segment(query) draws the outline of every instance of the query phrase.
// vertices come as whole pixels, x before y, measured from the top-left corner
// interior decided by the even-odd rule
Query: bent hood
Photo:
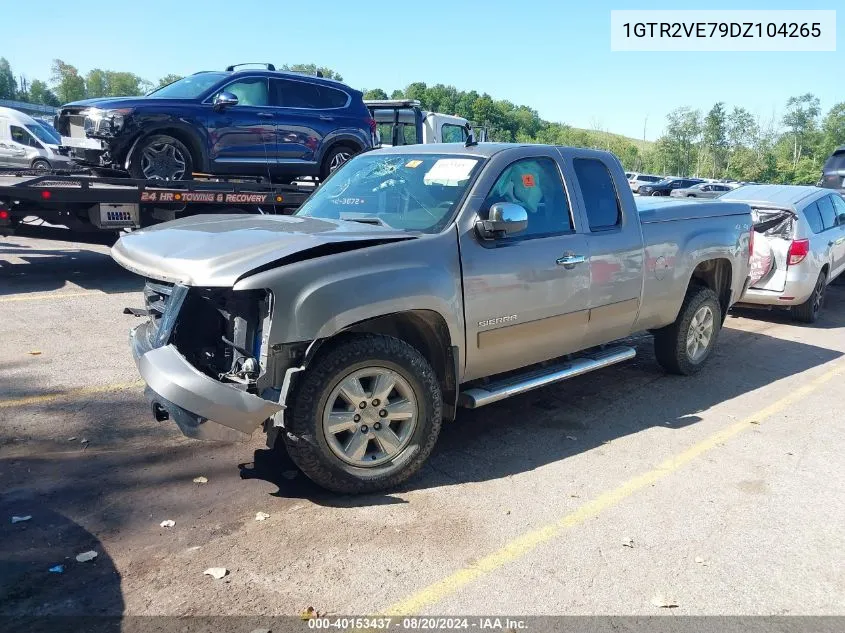
[[[415,239],[414,235],[403,231],[349,221],[320,219],[307,217],[262,215],[206,215],[185,218],[165,223],[124,235],[111,249],[112,258],[123,267],[145,277],[193,286],[214,287],[231,287],[239,279],[255,270],[278,260],[300,260],[331,254],[333,250],[342,251],[402,240]]]

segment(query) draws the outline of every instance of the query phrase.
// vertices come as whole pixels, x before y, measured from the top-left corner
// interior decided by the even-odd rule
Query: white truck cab
[[[473,126],[471,122],[462,117],[423,110],[419,101],[415,100],[364,100],[377,124],[378,139],[381,147],[420,144],[465,142],[471,132],[477,142],[487,141],[486,128]]]

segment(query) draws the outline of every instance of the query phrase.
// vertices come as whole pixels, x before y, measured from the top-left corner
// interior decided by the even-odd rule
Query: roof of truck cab
[[[760,206],[798,210],[798,207],[803,206],[815,199],[831,193],[831,190],[813,186],[793,185],[777,185],[744,185],[719,196],[718,200],[725,201],[744,202],[754,206]]]
[[[530,143],[519,143],[485,142],[467,147],[464,142],[458,143],[437,143],[386,147],[369,152],[400,154],[446,154],[458,156],[476,156],[482,158],[489,158],[498,153],[519,148],[538,148],[558,150],[563,153],[572,150],[584,155],[611,156],[608,152],[583,148],[575,148],[564,146]]]
[[[481,143],[467,147],[464,143],[432,143],[428,144],[409,145],[381,148],[367,153],[416,154],[448,154],[488,158],[502,151],[519,147],[527,147],[529,144],[503,143]]]

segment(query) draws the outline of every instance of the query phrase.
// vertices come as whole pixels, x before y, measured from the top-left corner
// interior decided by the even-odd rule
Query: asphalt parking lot
[[[461,415],[442,434],[436,451],[420,475],[396,492],[359,497],[335,496],[309,483],[284,456],[266,448],[260,432],[248,444],[218,445],[183,439],[173,425],[151,420],[127,345],[127,331],[135,322],[122,308],[142,305],[139,281],[110,260],[107,247],[0,236],[0,572],[0,614],[165,614],[170,615],[299,614],[309,607],[328,614],[754,614],[845,614],[845,552],[841,543],[845,515],[845,357],[845,286],[831,286],[823,318],[813,327],[794,325],[786,316],[761,311],[730,315],[711,363],[696,378],[665,376],[654,361],[649,335],[634,338],[639,354],[634,361]],[[209,567],[225,567],[229,573],[220,581],[202,573]],[[74,556],[93,549],[95,560],[77,563]],[[13,524],[11,516],[32,516]]]

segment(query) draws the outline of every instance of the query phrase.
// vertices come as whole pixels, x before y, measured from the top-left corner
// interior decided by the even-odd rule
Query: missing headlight
[[[269,332],[271,297],[266,291],[254,291],[236,292],[229,290],[191,288],[179,316],[172,339],[177,348],[193,366],[207,375],[216,379],[241,385],[245,388],[253,387],[264,371],[267,363],[266,337]]]

